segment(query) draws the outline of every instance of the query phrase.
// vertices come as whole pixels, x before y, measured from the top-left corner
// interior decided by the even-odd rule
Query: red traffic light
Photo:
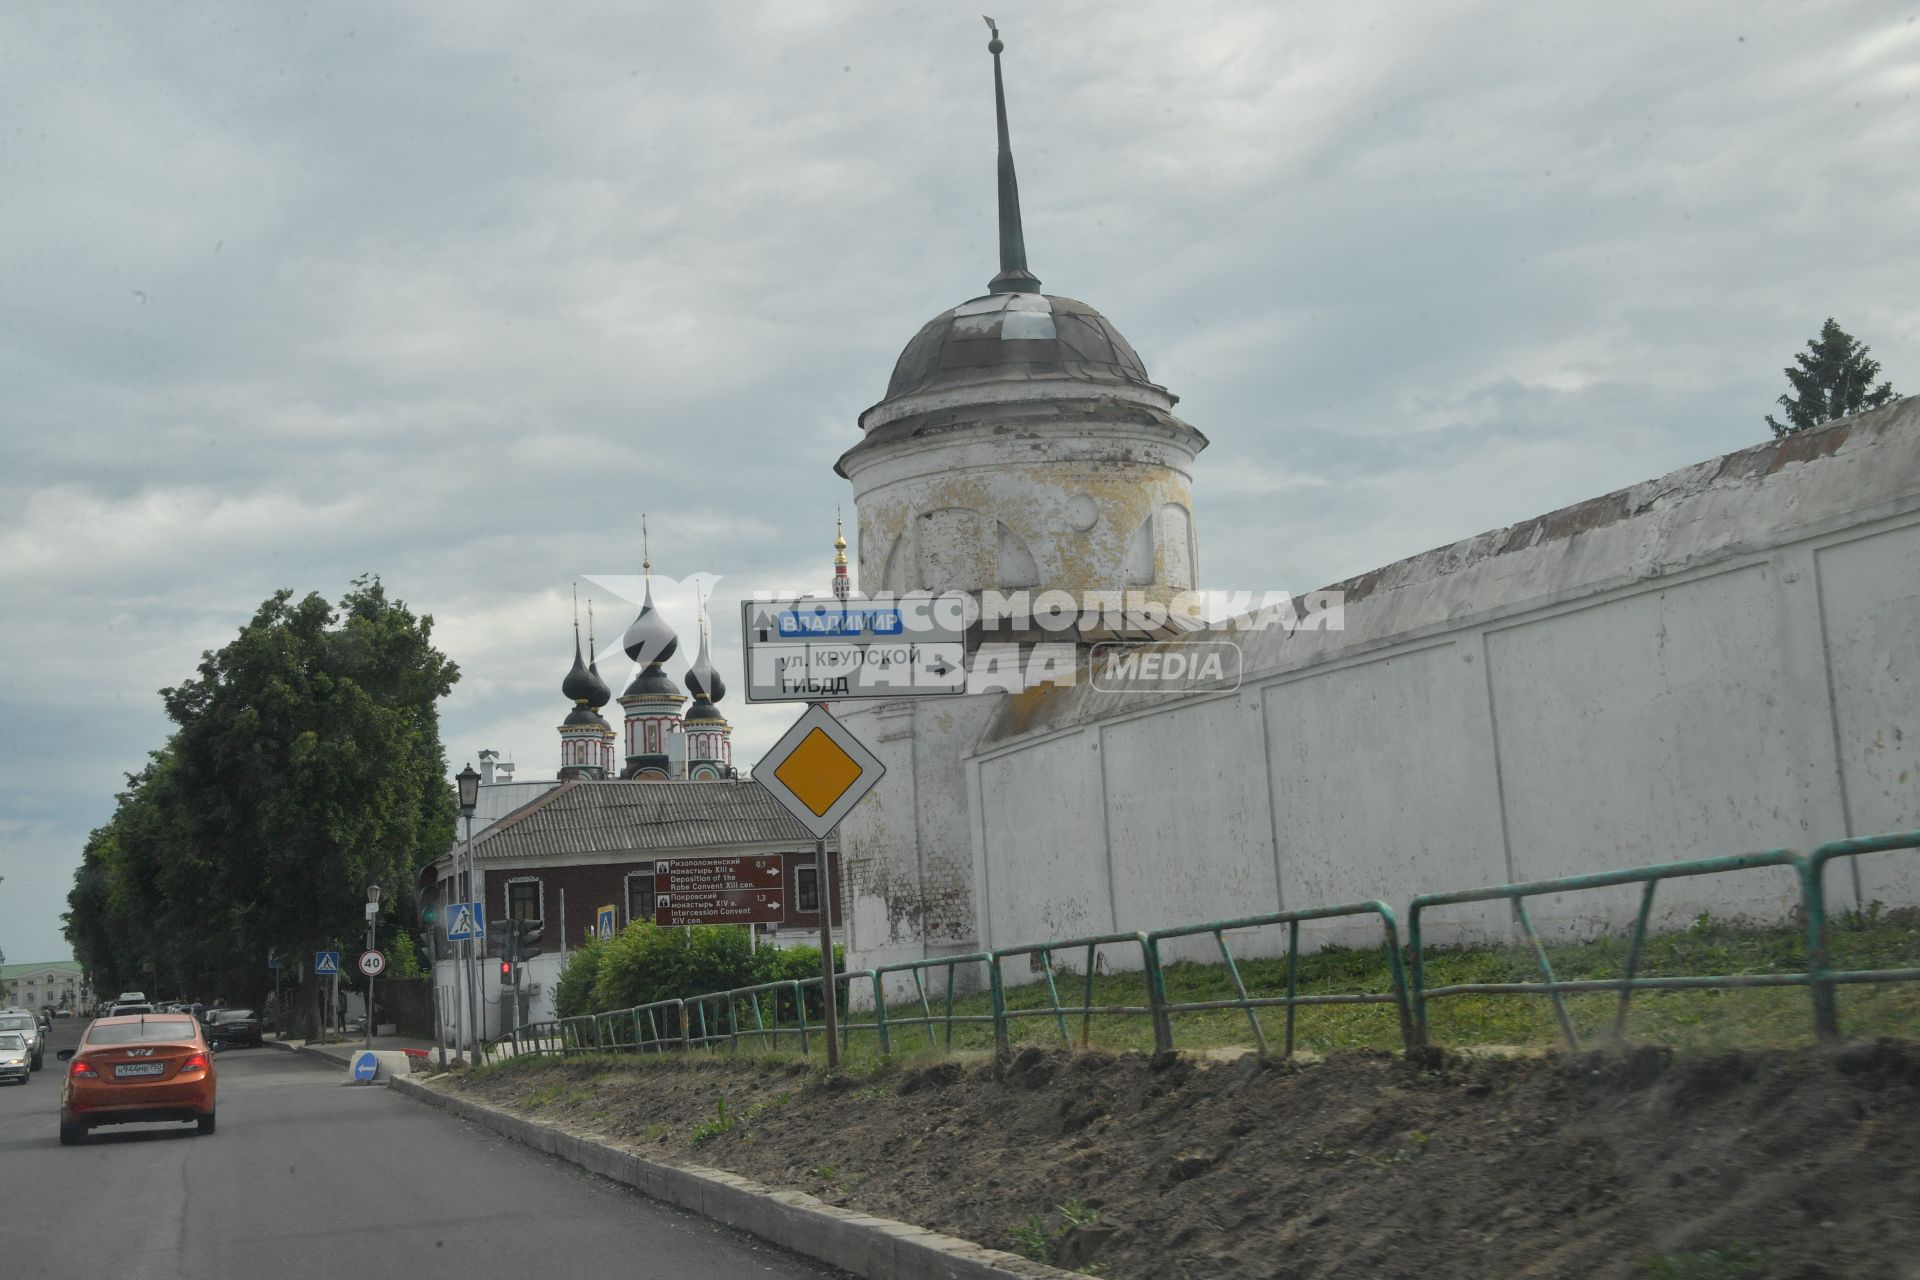
[[[513,972],[513,966],[511,961],[505,960],[500,961],[500,975],[503,981],[511,980]]]

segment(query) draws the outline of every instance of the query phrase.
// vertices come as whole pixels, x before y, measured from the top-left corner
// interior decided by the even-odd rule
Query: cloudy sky
[[[928,317],[981,291],[995,269],[991,71],[977,4],[505,4],[13,4],[0,11],[0,807],[0,947],[13,962],[67,956],[57,920],[83,838],[167,727],[156,698],[278,587],[337,595],[363,571],[424,612],[464,674],[442,717],[454,766],[490,745],[551,776],[575,580],[597,599],[604,640],[633,613],[603,582],[638,571],[643,510],[662,578],[721,575],[716,599],[764,586],[823,587],[843,484],[830,471],[907,340]],[[1099,306],[1212,440],[1193,483],[1205,586],[1302,590],[1763,439],[1784,363],[1830,313],[1874,350],[1901,391],[1920,388],[1920,4],[1101,3],[999,9],[1031,263],[1049,289]],[[740,761],[754,761],[790,715],[733,706]],[[726,611],[715,638],[724,670],[739,669]]]

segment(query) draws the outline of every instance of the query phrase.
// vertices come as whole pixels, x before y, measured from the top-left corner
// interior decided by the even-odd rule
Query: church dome
[[[597,657],[589,662],[587,669],[588,687],[586,705],[597,711],[608,703],[612,696],[611,688],[598,671],[597,666]]]
[[[1119,381],[1156,389],[1138,354],[1112,323],[1090,306],[1074,299],[1031,292],[995,292],[960,304],[927,322],[907,345],[895,365],[885,396],[887,400],[949,386],[958,387],[1015,374],[1033,378],[1071,378],[1082,381]]]
[[[687,675],[687,688],[696,700],[696,710],[700,703],[707,703],[709,712],[713,710],[710,704],[717,703],[724,698],[726,691],[725,682],[712,664],[707,634],[703,625],[699,652]],[[712,718],[719,718],[716,711]]]
[[[675,682],[662,668],[658,661],[639,668],[625,691],[624,697],[646,696],[676,698],[684,696]]]
[[[572,667],[563,681],[562,690],[564,696],[578,704],[590,706],[595,704],[591,701],[595,693],[595,679],[583,659],[576,632],[576,652]]]
[[[677,636],[655,606],[651,598],[650,579],[646,586],[642,607],[638,615],[625,631],[622,643],[627,654],[634,661],[643,665],[657,665],[672,657],[677,649]]]

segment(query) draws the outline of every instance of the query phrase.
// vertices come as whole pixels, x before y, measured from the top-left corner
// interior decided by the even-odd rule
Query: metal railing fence
[[[1257,1011],[1274,1006],[1286,1009],[1283,1057],[1293,1055],[1297,1008],[1306,1005],[1393,1003],[1397,1010],[1403,1045],[1412,1043],[1408,987],[1395,914],[1385,903],[1375,900],[1354,904],[1266,914],[1158,930],[1144,935],[1150,1001],[1153,1006],[1156,1048],[1162,1052],[1174,1048],[1173,1014],[1237,1008],[1244,1011],[1259,1054],[1266,1055],[1269,1047]],[[1378,916],[1391,988],[1389,992],[1329,992],[1301,994],[1298,990],[1300,926],[1302,922],[1369,915]],[[1204,934],[1212,936],[1237,993],[1232,999],[1173,1001],[1169,997],[1160,946],[1165,940]],[[1250,993],[1226,934],[1281,925],[1288,926],[1288,944],[1284,995],[1262,996]]]
[[[1666,880],[1781,865],[1799,871],[1803,860],[1790,849],[1773,850],[1419,896],[1412,900],[1408,914],[1409,947],[1413,971],[1413,1023],[1409,1048],[1428,1043],[1427,1000],[1465,995],[1544,994],[1549,997],[1562,1034],[1572,1050],[1581,1044],[1565,999],[1567,993],[1616,991],[1620,994],[1614,1024],[1616,1035],[1623,1034],[1631,996],[1635,990],[1716,989],[1809,984],[1808,974],[1744,974],[1643,977],[1636,975],[1658,885]],[[1621,977],[1563,981],[1556,978],[1548,952],[1526,909],[1526,899],[1549,894],[1576,892],[1643,882],[1644,886]],[[1427,987],[1421,918],[1431,908],[1495,900],[1507,900],[1542,977],[1538,982],[1460,983]]]
[[[1428,1001],[1466,996],[1545,995],[1568,1047],[1581,1046],[1566,995],[1617,992],[1611,1032],[1623,1037],[1634,992],[1807,987],[1815,1034],[1824,1041],[1839,1037],[1838,986],[1920,981],[1920,965],[1840,970],[1832,966],[1833,923],[1826,908],[1825,869],[1837,860],[1920,849],[1920,830],[1822,843],[1809,854],[1777,849],[1418,896],[1409,904],[1404,946],[1395,912],[1379,900],[1183,925],[1147,932],[1119,932],[910,961],[836,974],[840,1037],[846,1047],[856,1032],[871,1033],[882,1056],[895,1054],[897,1032],[919,1027],[929,1048],[955,1048],[955,1029],[990,1027],[995,1048],[1006,1050],[1017,1019],[1052,1019],[1063,1043],[1075,1043],[1068,1019],[1078,1021],[1078,1043],[1087,1046],[1094,1017],[1146,1017],[1157,1051],[1177,1048],[1175,1015],[1237,1009],[1244,1013],[1258,1053],[1271,1052],[1261,1010],[1284,1008],[1283,1055],[1294,1053],[1296,1012],[1301,1006],[1393,1004],[1404,1050],[1410,1054],[1430,1044]],[[1785,867],[1795,876],[1805,934],[1804,968],[1796,972],[1645,975],[1639,973],[1659,885],[1671,880],[1768,868]],[[781,981],[519,1027],[487,1046],[486,1057],[527,1054],[553,1056],[741,1046],[744,1041],[775,1050],[789,1037],[806,1054],[821,1032],[808,1018],[807,998],[820,999],[821,978]],[[1620,976],[1564,980],[1556,977],[1548,948],[1527,909],[1527,899],[1634,884],[1643,886]],[[1540,978],[1535,981],[1428,983],[1429,953],[1422,919],[1435,908],[1505,900]],[[1300,926],[1310,921],[1375,917],[1387,966],[1386,991],[1300,991]],[[1217,999],[1174,999],[1161,944],[1202,934],[1212,938],[1234,995]],[[1288,929],[1281,993],[1250,989],[1227,934],[1279,927]],[[1102,949],[1138,947],[1146,989],[1146,1004],[1096,1004],[1096,973]],[[1046,1002],[1013,1007],[1007,997],[1005,962],[1024,956],[1037,960]],[[1070,972],[1056,957],[1077,952],[1085,955],[1078,1003],[1063,1003],[1056,971]],[[970,1012],[961,1003],[972,994],[959,977],[968,966],[985,967],[987,1012]],[[855,989],[871,989],[874,1010],[869,1021],[852,1018]],[[912,984],[908,1000],[890,1007],[886,989],[904,975]]]

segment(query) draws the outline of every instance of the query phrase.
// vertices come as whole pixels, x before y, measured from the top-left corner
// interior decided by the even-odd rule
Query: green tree
[[[1870,358],[1870,348],[1860,344],[1829,316],[1817,337],[1807,343],[1807,351],[1794,355],[1796,366],[1783,369],[1792,391],[1779,397],[1777,402],[1786,412],[1787,421],[1782,423],[1769,414],[1765,419],[1776,438],[1804,431],[1838,419],[1883,406],[1897,396],[1889,380],[1873,385],[1881,370],[1880,363]]]
[[[364,928],[365,885],[412,886],[415,871],[445,850],[453,838],[454,805],[438,733],[437,704],[457,678],[457,669],[431,643],[432,622],[388,597],[377,578],[361,578],[335,607],[316,594],[275,593],[224,648],[204,654],[195,678],[160,692],[175,732],[142,773],[131,777],[112,818],[87,842],[65,918],[68,938],[103,988],[146,984],[150,993],[244,996],[265,984],[267,952],[296,957],[359,937]]]

